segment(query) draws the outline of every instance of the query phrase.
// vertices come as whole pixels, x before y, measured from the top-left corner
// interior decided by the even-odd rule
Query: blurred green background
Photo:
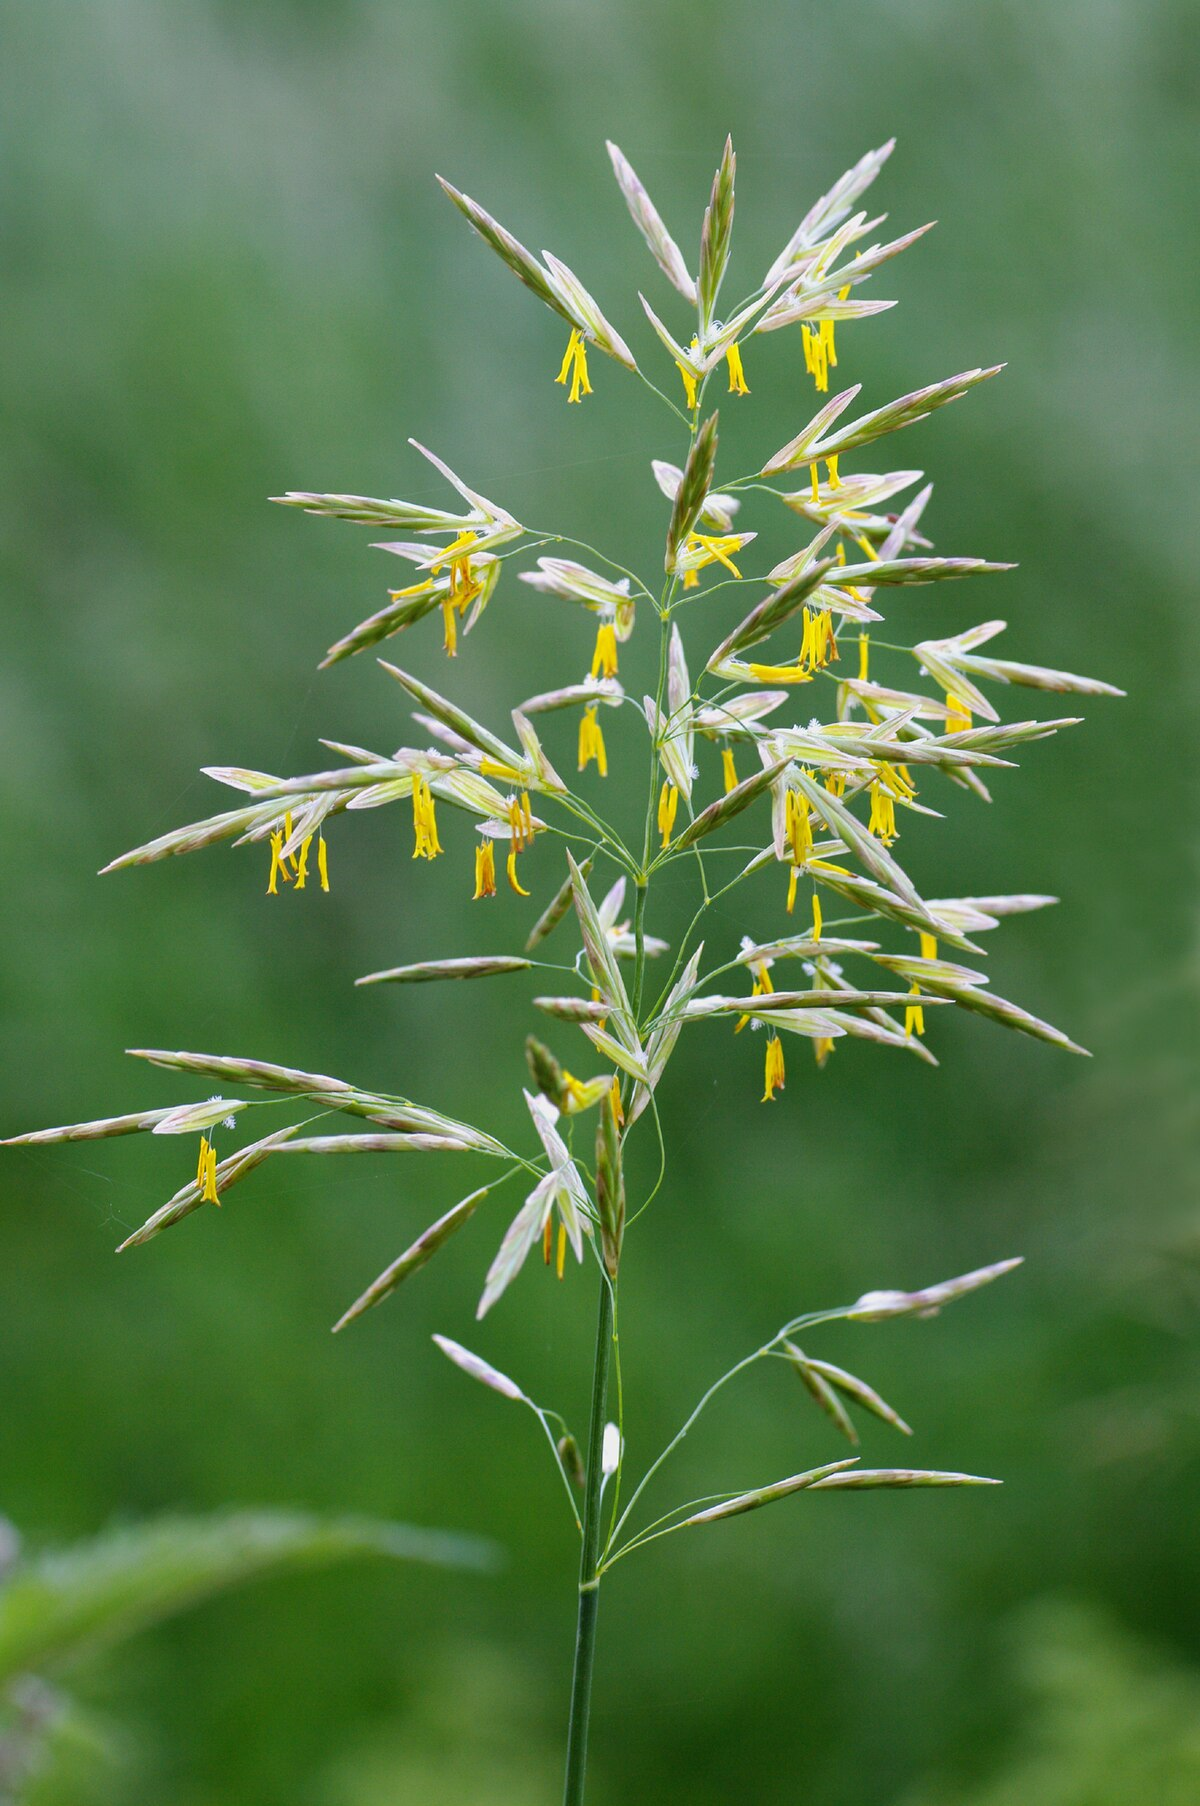
[[[271,509],[267,495],[302,487],[445,501],[405,438],[416,435],[522,518],[561,526],[653,571],[664,521],[648,460],[679,455],[674,423],[614,363],[593,358],[594,399],[571,409],[553,383],[564,335],[471,235],[432,182],[437,169],[575,267],[649,366],[659,358],[634,292],[678,318],[612,183],[602,139],[621,142],[690,255],[724,133],[738,146],[737,292],[768,262],[812,200],[870,145],[901,139],[871,198],[899,231],[935,216],[940,229],[871,285],[901,306],[839,336],[840,376],[864,382],[867,405],[973,364],[1009,359],[1004,377],[896,442],[938,481],[928,520],[940,551],[1019,560],[1017,573],[897,603],[923,633],[1004,612],[1009,655],[1086,670],[1129,689],[995,784],[996,800],[912,829],[904,854],[927,895],[1035,888],[1066,900],[991,937],[995,985],[1093,1048],[1090,1063],[941,1011],[938,1072],[857,1046],[816,1076],[798,1043],[785,1096],[760,1110],[758,1043],[685,1039],[662,1101],[677,1157],[660,1204],[630,1242],[622,1312],[632,1458],[645,1459],[714,1376],[795,1311],[1025,1253],[1023,1272],[933,1323],[837,1327],[812,1350],[866,1372],[918,1429],[901,1454],[882,1425],[864,1453],[1003,1475],[1003,1492],[819,1498],[675,1542],[618,1570],[604,1597],[594,1739],[596,1805],[894,1801],[897,1806],[1183,1806],[1200,1780],[1200,1575],[1194,849],[1196,16],[1183,0],[848,0],[836,7],[517,0],[36,0],[0,14],[0,462],[3,1123],[7,1131],[188,1098],[190,1086],[124,1060],[125,1045],[187,1046],[286,1061],[389,1087],[519,1135],[523,989],[354,993],[357,974],[412,958],[513,949],[558,876],[550,848],[530,855],[536,901],[471,910],[467,823],[445,822],[446,859],[418,868],[396,811],[339,819],[329,838],[334,891],[267,901],[262,853],[228,850],[96,881],[95,869],[124,848],[222,805],[201,763],[312,770],[320,734],[388,750],[407,736],[399,691],[365,658],[315,678],[317,658],[397,581],[362,529]],[[576,1555],[533,1425],[439,1360],[429,1333],[460,1336],[582,1425],[591,1348],[592,1287],[528,1276],[478,1332],[473,1304],[501,1226],[500,1203],[399,1298],[333,1342],[331,1321],[417,1230],[478,1180],[453,1163],[282,1163],[154,1247],[114,1260],[113,1245],[180,1183],[178,1146],[145,1139],[5,1155],[0,1235],[0,1507],[36,1545],[172,1506],[299,1502],[495,1533],[511,1557],[496,1579],[366,1567],[259,1585],[89,1665],[76,1682],[98,1724],[119,1726],[110,1758],[45,1782],[40,1800],[183,1806],[524,1806],[558,1797]],[[490,715],[586,663],[592,634],[576,613],[508,581],[453,670],[459,695]],[[765,1376],[724,1406],[661,1496],[762,1480],[840,1452],[788,1377]],[[723,406],[725,471],[762,459],[812,411],[794,334],[750,342],[751,400]],[[405,641],[406,662],[437,684],[447,673],[432,622]],[[778,931],[777,881],[721,928]],[[691,899],[682,879],[649,927],[677,936]],[[615,728],[610,794],[642,758]],[[622,663],[635,694],[651,654],[644,628]],[[768,549],[796,543],[784,520],[760,516]],[[701,645],[722,604],[690,618]]]

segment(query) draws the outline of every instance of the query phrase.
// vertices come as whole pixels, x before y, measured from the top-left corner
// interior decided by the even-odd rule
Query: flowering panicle
[[[784,1036],[809,1040],[818,1072],[839,1043],[936,1063],[938,1013],[960,1011],[1066,1050],[1083,1052],[1060,1030],[995,992],[977,966],[983,937],[1054,900],[1034,893],[926,897],[901,861],[896,811],[905,810],[905,846],[935,832],[940,786],[986,801],[1026,747],[1074,723],[1073,715],[1001,719],[998,696],[1119,695],[1100,680],[988,655],[1005,622],[989,619],[944,638],[897,644],[906,613],[891,600],[906,587],[991,577],[1008,566],[933,552],[921,471],[880,468],[879,443],[988,382],[1001,366],[971,368],[855,414],[859,384],[829,395],[829,372],[848,363],[854,338],[834,334],[893,306],[863,286],[928,228],[880,244],[859,199],[883,168],[892,145],[868,152],[808,210],[761,281],[731,306],[736,160],[725,144],[690,264],[620,149],[608,146],[617,185],[679,316],[672,327],[641,297],[650,332],[646,380],[687,435],[677,463],[653,460],[663,532],[660,569],[641,575],[561,534],[533,532],[413,441],[455,494],[451,509],[351,494],[287,493],[284,505],[406,537],[375,542],[418,574],[325,654],[329,665],[441,617],[443,647],[464,667],[484,608],[508,609],[523,594],[506,577],[512,553],[542,553],[519,575],[542,610],[567,604],[596,616],[594,644],[576,643],[567,678],[503,711],[494,697],[479,717],[394,661],[378,662],[412,709],[414,743],[387,754],[328,740],[327,768],[290,778],[230,765],[207,769],[237,805],[159,836],[113,861],[108,872],[226,843],[269,849],[268,892],[306,889],[313,869],[327,891],[326,820],[399,804],[412,812],[414,848],[402,882],[418,897],[430,863],[458,836],[464,879],[473,847],[474,901],[497,897],[497,842],[503,842],[510,911],[529,901],[522,953],[453,954],[440,945],[437,904],[404,912],[431,940],[424,960],[367,974],[362,984],[499,981],[537,966],[553,978],[532,1006],[575,1046],[569,1061],[529,1036],[523,1150],[409,1098],[257,1060],[153,1050],[154,1064],[262,1090],[290,1119],[218,1160],[212,1131],[240,1100],[151,1109],[12,1139],[35,1143],[136,1133],[201,1133],[196,1175],[123,1244],[148,1242],[270,1161],[366,1153],[465,1154],[502,1163],[498,1186],[521,1175],[525,1193],[487,1268],[478,1315],[497,1305],[536,1248],[562,1278],[569,1254],[596,1260],[610,1308],[627,1225],[625,1146],[648,1114],[666,1155],[673,1131],[667,1071],[682,1032],[701,1040],[717,1016],[765,1031],[763,1102],[785,1090]],[[590,351],[643,376],[633,354],[574,272],[547,250],[537,257],[475,201],[441,184],[478,236],[570,333],[556,380],[572,404],[591,394]],[[832,1465],[661,1523],[663,1535],[810,1489],[972,1482],[972,1476]],[[742,359],[754,333],[784,330],[801,338],[784,399],[793,436],[771,456]],[[782,1333],[759,1353],[782,1353],[842,1435],[852,1406],[900,1423],[866,1383],[804,1353]],[[462,1198],[383,1271],[338,1325],[375,1306],[482,1210],[487,1186]],[[582,1596],[642,1537],[625,1529],[640,1486],[604,1541],[597,1524],[599,1489],[626,1459],[618,1430],[604,1473],[587,1472],[584,1517],[597,1555]],[[539,1415],[578,1517],[563,1446],[578,1448],[560,1420],[478,1356],[443,1338],[443,1351],[475,1379]],[[756,470],[719,473],[718,420],[709,391],[723,382],[757,441]],[[843,1315],[931,1311],[1005,1265],[920,1293],[873,1293]],[[684,885],[695,884],[695,917],[676,948],[651,932],[668,867],[673,921]],[[742,507],[788,528],[788,554],[770,570],[755,569],[757,529],[742,527]],[[603,704],[646,724],[635,766],[616,736],[611,761],[598,714]],[[617,665],[639,622],[658,621],[657,648],[633,642],[625,670],[643,663],[645,689],[625,693]],[[566,781],[571,755],[618,791],[612,821],[596,805],[601,786]],[[725,945],[732,914],[766,911],[764,938]],[[660,389],[673,363],[683,381],[686,411]],[[556,932],[573,945],[545,961],[541,943]],[[800,354],[822,400],[814,412]],[[801,877],[812,908],[795,913]],[[420,1062],[401,1047],[401,1076]],[[606,1438],[593,1424],[593,1466]],[[802,1108],[802,1086],[780,1108]]]

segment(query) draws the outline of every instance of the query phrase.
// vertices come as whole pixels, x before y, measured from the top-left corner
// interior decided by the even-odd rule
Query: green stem
[[[635,962],[632,1003],[635,1021],[640,1025],[640,1013],[643,989],[645,964],[645,934],[644,927],[647,896],[647,884],[639,873],[635,894],[634,918]]]
[[[601,1522],[602,1455],[613,1325],[613,1293],[607,1274],[601,1272],[601,1277],[587,1462],[576,1643],[567,1750],[564,1806],[583,1806],[587,1748],[599,1600],[599,1562]]]
[[[583,1519],[576,1644],[567,1749],[564,1806],[583,1806],[601,1573],[602,1460],[610,1364],[614,1346],[614,1284],[602,1268],[599,1301]],[[651,735],[648,790],[641,867],[631,867],[635,882],[634,926],[636,947],[633,998],[634,1017],[640,1019],[645,967],[645,918],[659,752]],[[666,691],[670,632],[670,607],[677,581],[673,573],[667,575],[657,607],[660,621],[659,662],[656,696],[658,716],[661,720]],[[687,422],[692,445],[699,427],[699,411]],[[681,412],[664,396],[674,413]]]

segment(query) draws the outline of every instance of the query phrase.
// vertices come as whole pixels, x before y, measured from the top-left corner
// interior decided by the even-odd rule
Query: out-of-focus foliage
[[[219,1512],[206,1517],[169,1517],[113,1530],[62,1549],[26,1556],[9,1524],[0,1520],[3,1561],[0,1576],[0,1802],[42,1797],[42,1789],[78,1784],[88,1772],[102,1783],[122,1740],[108,1734],[49,1680],[100,1649],[110,1648],[190,1607],[255,1578],[370,1555],[451,1566],[488,1567],[493,1559],[487,1545],[396,1524],[276,1512]]]
[[[1091,1063],[937,1016],[939,1072],[836,1060],[760,1111],[756,1046],[680,1057],[661,1102],[684,1153],[628,1273],[624,1351],[641,1453],[661,1445],[708,1378],[795,1311],[1025,1253],[1022,1274],[932,1324],[844,1325],[807,1351],[857,1370],[869,1335],[872,1379],[914,1428],[913,1461],[1004,1475],[1002,1491],[797,1500],[616,1575],[605,1599],[596,1738],[596,1803],[648,1798],[663,1806],[904,1799],[929,1773],[955,1773],[968,1800],[1029,1763],[1003,1626],[1027,1600],[1066,1591],[1195,1665],[1198,1266],[1193,811],[1196,516],[1188,451],[1197,373],[1191,226],[1199,137],[1189,9],[1181,1],[853,0],[837,8],[663,4],[388,0],[44,0],[0,15],[2,108],[0,845],[4,847],[3,1130],[100,1114],[135,1082],[121,1046],[224,1045],[414,1093],[504,1132],[523,1041],[453,987],[351,989],[355,976],[460,947],[471,894],[466,844],[427,869],[385,819],[330,842],[333,893],[269,899],[254,850],[95,879],[111,856],[211,804],[202,763],[304,769],[318,733],[388,747],[402,738],[397,687],[358,659],[312,682],[330,640],[381,602],[393,573],[355,530],[267,507],[287,487],[416,494],[413,432],[523,518],[557,520],[647,569],[662,552],[650,458],[676,455],[614,366],[580,415],[555,387],[560,323],[517,299],[431,180],[435,167],[553,246],[606,298],[656,281],[612,179],[603,138],[621,143],[693,262],[701,193],[729,129],[752,227],[734,250],[757,275],[809,195],[895,130],[885,201],[897,229],[936,213],[940,227],[902,260],[885,329],[838,331],[839,378],[863,382],[865,406],[982,359],[1010,367],[974,399],[908,431],[914,459],[939,474],[929,519],[938,541],[1020,561],[1003,599],[1028,656],[1120,682],[1130,698],[1037,754],[972,827],[957,893],[1023,885],[1070,901],[1009,928],[996,982],[1094,1049]],[[126,1513],[288,1501],[497,1533],[515,1557],[499,1579],[349,1569],[214,1603],[80,1672],[93,1721],[128,1728],[121,1806],[349,1806],[555,1797],[572,1616],[569,1534],[554,1519],[538,1440],[435,1354],[430,1332],[464,1333],[499,1219],[486,1212],[398,1299],[331,1341],[336,1312],[458,1194],[416,1174],[279,1172],[171,1238],[113,1260],[111,1248],[178,1185],[175,1147],[11,1154],[0,1213],[0,1510],[56,1542]],[[508,584],[459,656],[469,707],[495,689],[526,694],[591,645],[575,614]],[[740,1393],[694,1457],[705,1477],[722,1447],[733,1487],[839,1454],[786,1371]],[[569,1300],[497,1309],[479,1350],[519,1381],[554,1365],[558,1406],[579,1423],[590,1353]],[[778,403],[773,437],[751,446],[729,397],[721,441],[741,469],[807,419],[811,387],[790,334],[755,340],[747,379]],[[1110,1713],[1109,1765],[1085,1805],[1126,1806],[1144,1721]],[[962,602],[933,589],[907,602],[923,635],[953,631]],[[492,904],[496,951],[514,950],[518,907]],[[179,1101],[168,1076],[139,1073],[147,1104]],[[650,330],[625,313],[613,322],[641,358]],[[864,1460],[887,1460],[886,1426],[865,1425]],[[1075,1737],[1055,1757],[1090,1783]]]
[[[371,1521],[329,1520],[278,1512],[218,1514],[208,1519],[169,1518],[122,1530],[32,1559],[17,1559],[0,1584],[0,1684],[7,1686],[24,1674],[51,1672],[236,1584],[279,1570],[317,1566],[357,1555],[371,1554],[479,1568],[489,1566],[482,1547],[462,1539]]]
[[[1195,1673],[1117,1629],[1100,1613],[1047,1601],[1021,1615],[1015,1631],[1017,1680],[1028,1703],[996,1780],[964,1789],[918,1789],[905,1806],[1104,1806],[1119,1801],[1131,1806],[1190,1806],[1200,1790],[1200,1683]]]

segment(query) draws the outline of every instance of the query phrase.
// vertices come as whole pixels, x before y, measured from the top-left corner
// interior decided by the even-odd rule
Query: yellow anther
[[[525,841],[524,834],[524,821],[518,798],[514,796],[509,798],[507,811],[510,833],[511,845],[515,851],[524,850]]]
[[[755,963],[753,968],[755,976],[751,996],[756,997],[773,994],[775,988],[769,974],[768,963],[765,959]],[[735,1026],[734,1033],[739,1035],[751,1019],[749,1014],[740,1016]]]
[[[561,367],[555,381],[565,386],[570,378],[569,402],[579,402],[582,395],[592,393],[587,370],[586,341],[578,329],[574,328],[571,333]]]
[[[614,677],[618,670],[618,655],[615,628],[613,622],[603,622],[599,627],[590,672],[592,679],[602,677],[606,679]]]
[[[496,879],[494,855],[494,845],[491,839],[486,839],[475,848],[475,887],[473,900],[494,897],[496,893]]]
[[[710,535],[694,532],[688,535],[686,550],[691,556],[691,568],[684,574],[684,588],[695,586],[697,570],[717,561],[739,579],[742,574],[729,555],[738,549],[740,541],[738,535]]]
[[[586,1106],[588,1093],[585,1085],[567,1070],[562,1069],[562,1107],[569,1111],[578,1111]]]
[[[750,393],[747,385],[739,346],[736,342],[727,347],[726,356],[729,375],[728,391],[732,394],[745,395]]]
[[[813,923],[813,942],[820,942],[822,933],[822,911],[818,895],[814,892],[812,901]]]
[[[580,722],[578,742],[578,770],[583,771],[590,762],[594,760],[602,777],[607,776],[607,760],[605,743],[597,717],[598,705],[590,705],[585,709]]]
[[[894,799],[892,793],[883,783],[876,781],[870,786],[871,810],[868,828],[870,833],[877,836],[886,847],[897,837]]]
[[[456,579],[460,583],[470,580],[470,551],[478,542],[478,533],[473,529],[463,529],[452,542],[438,551],[436,557],[430,561],[428,568],[431,573],[435,573],[448,563],[451,567],[453,585]],[[410,592],[396,592],[396,594],[419,593],[425,586],[419,585]]]
[[[831,659],[836,660],[839,655],[833,628],[831,612],[827,609],[813,611],[806,605],[803,610],[803,634],[799,660],[813,671],[823,668]]]
[[[827,392],[830,339],[826,337],[823,323],[815,330],[806,322],[802,327],[804,353],[806,370],[813,375],[816,389],[820,392]]]
[[[421,773],[415,773],[413,783],[414,857],[432,860],[443,851],[438,838],[434,802],[427,778]]]
[[[323,892],[328,892],[330,887],[329,882],[326,841],[322,835],[318,835],[318,872],[320,883],[320,887]]]
[[[953,693],[947,692],[946,699],[948,713],[946,723],[946,733],[953,733],[970,729],[972,725],[972,715],[966,704]]]
[[[558,1234],[556,1258],[556,1274],[558,1279],[562,1280],[564,1274],[567,1245],[567,1234],[565,1226],[560,1223]]]
[[[506,874],[510,886],[518,896],[527,897],[531,894],[522,887],[518,879],[516,862],[517,854],[515,845],[511,845],[506,862]]]
[[[923,1009],[920,1003],[907,1005],[905,1013],[905,1035],[911,1038],[913,1034],[923,1037],[925,1032]],[[910,988],[910,995],[920,997],[920,987],[914,982]]]
[[[285,816],[283,830],[273,830],[270,837],[271,864],[267,894],[277,895],[277,880],[281,878],[284,883],[291,882],[296,875],[295,855],[285,855],[283,850],[292,833],[292,816],[289,811]]]
[[[451,566],[450,587],[450,597],[457,607],[460,615],[464,613],[469,605],[481,591],[482,583],[476,579],[468,556],[453,559]]]
[[[217,1186],[217,1164],[215,1150],[210,1142],[202,1138],[202,1160],[203,1178],[197,1182],[202,1184],[201,1201],[220,1205]]]
[[[658,806],[657,823],[661,838],[661,844],[664,849],[669,845],[678,807],[678,788],[667,780],[663,783]]]
[[[507,763],[493,759],[485,754],[481,759],[479,769],[482,776],[496,778],[508,783],[519,785],[525,781],[525,775],[521,770]]]
[[[722,751],[722,757],[724,788],[726,794],[733,790],[738,782],[733,750],[730,746],[725,746]]]
[[[677,360],[676,365],[685,387],[686,405],[689,411],[696,409],[698,398],[698,385],[697,378],[687,366]]]
[[[533,838],[532,817],[527,793],[522,792],[520,796],[515,796],[509,799],[508,816],[513,847],[517,851],[523,851]]]
[[[794,866],[804,866],[814,849],[810,818],[811,807],[807,796],[789,788],[785,795],[785,834],[792,851]],[[789,914],[794,900],[792,896],[789,900]]]
[[[747,668],[757,680],[772,683],[795,684],[812,681],[812,673],[798,661],[794,664],[787,666],[770,666],[750,663]]]
[[[295,855],[284,855],[283,848],[291,838],[293,830],[292,815],[290,811],[285,814],[283,830],[273,830],[270,837],[271,861],[268,889],[268,894],[277,895],[277,879],[281,878],[285,883],[290,882],[297,875]]]
[[[859,633],[859,669],[858,673],[859,681],[868,682],[869,664],[869,633]]]
[[[762,1101],[773,1101],[774,1091],[783,1089],[785,1082],[785,1070],[782,1046],[778,1036],[773,1034],[767,1040],[765,1058],[765,1087]]]
[[[428,578],[410,587],[397,590],[388,590],[389,599],[396,602],[420,595],[427,594],[434,589],[435,585],[432,578]]]

